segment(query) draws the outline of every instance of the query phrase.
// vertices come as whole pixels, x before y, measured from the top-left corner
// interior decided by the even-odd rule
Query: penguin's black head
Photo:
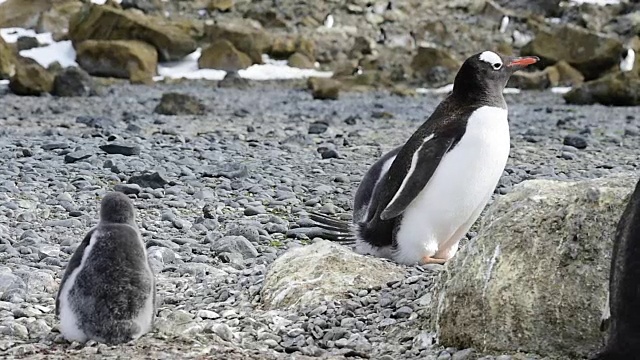
[[[133,224],[135,220],[135,210],[132,202],[125,194],[118,192],[109,192],[103,199],[101,203],[100,216],[100,222],[114,223]]]
[[[506,57],[491,51],[484,51],[470,57],[464,62],[455,78],[453,92],[470,97],[484,97],[495,95],[502,99],[502,92],[508,80],[513,73],[539,61],[539,58],[533,56],[529,57]]]

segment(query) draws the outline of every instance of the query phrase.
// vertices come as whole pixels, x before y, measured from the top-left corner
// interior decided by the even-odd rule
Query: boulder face
[[[154,110],[155,113],[165,115],[202,115],[206,110],[205,105],[197,98],[188,94],[170,92],[163,94],[159,103]]]
[[[62,97],[68,97],[89,96],[95,92],[95,86],[92,79],[86,71],[76,67],[67,67],[59,73],[55,75],[55,77],[52,92],[51,90],[52,95]]]
[[[51,7],[51,0],[8,0],[0,4],[0,28],[16,27],[33,28],[37,25],[40,15]]]
[[[315,45],[313,41],[303,37],[283,36],[273,39],[269,52],[269,54],[272,58],[281,60],[288,59],[292,54],[299,53],[304,55],[312,61],[315,57]]]
[[[174,61],[179,60],[196,50],[197,44],[191,37],[178,27],[159,17],[146,16],[134,11],[126,11],[108,6],[86,5],[70,20],[69,36],[75,45],[87,40],[137,40],[145,42],[155,47],[160,61]]]
[[[532,180],[516,185],[510,193],[497,199],[487,210],[481,221],[478,237],[463,248],[446,266],[436,283],[431,321],[442,345],[462,348],[473,347],[482,351],[520,351],[561,358],[581,357],[591,353],[601,346],[605,334],[599,330],[603,308],[606,301],[612,245],[616,227],[637,178],[632,175],[620,175],[612,177],[574,182],[563,182],[547,180]]]
[[[306,55],[299,53],[295,53],[289,57],[288,61],[288,65],[292,67],[306,69],[312,69],[315,67],[313,61],[309,59]]]
[[[571,24],[567,24],[559,27],[540,29],[534,40],[524,46],[521,50],[521,55],[535,55],[541,58],[540,64],[544,66],[551,65],[559,61],[564,60],[583,74],[586,80],[596,79],[608,69],[618,63],[620,54],[623,48],[620,40],[602,35]]]
[[[417,77],[423,79],[428,79],[433,77],[433,71],[441,71],[448,72],[443,82],[451,82],[462,63],[451,55],[447,50],[436,47],[419,47],[417,53],[412,60],[410,65]]]
[[[78,64],[90,74],[96,76],[122,78],[129,79],[133,83],[144,83],[151,82],[153,77],[156,73],[158,59],[158,55],[154,47],[144,42],[132,40],[123,40],[103,41],[87,40],[80,43],[76,46],[77,60]]]
[[[553,75],[550,72],[550,79],[553,86],[576,86],[582,84],[584,81],[584,77],[581,73],[563,60],[550,67],[544,70],[550,69],[554,69]]]
[[[640,78],[634,72],[624,73],[617,72],[585,83],[567,92],[563,97],[567,103],[580,105],[597,103],[605,105],[620,106],[635,106],[640,105]]]
[[[68,31],[70,18],[82,8],[83,4],[80,0],[70,0],[66,1],[53,3],[49,9],[42,13],[38,21],[36,28],[38,32],[52,32],[55,37],[61,37]]]
[[[205,36],[210,42],[214,42],[218,40],[228,40],[238,50],[248,55],[253,64],[262,64],[262,54],[267,53],[271,45],[271,38],[264,30],[258,21],[247,19],[233,19],[220,24],[207,25],[205,28]]]
[[[9,88],[14,94],[26,96],[37,96],[42,94],[51,92],[53,88],[54,76],[39,64],[35,62],[28,61],[22,64],[19,64],[16,68],[15,74],[10,78]]]
[[[218,40],[213,43],[207,48],[203,50],[201,56],[198,60],[198,64],[199,68],[207,68],[228,71],[235,71],[246,68],[252,65],[252,61],[248,55],[235,48],[232,43],[226,40]]]
[[[364,289],[384,284],[390,281],[402,279],[404,271],[400,266],[378,258],[368,257],[357,254],[345,247],[325,240],[320,240],[311,245],[291,249],[277,259],[270,267],[266,275],[261,295],[263,306],[267,309],[283,309],[294,306],[306,306],[318,303],[325,300],[346,298],[348,293],[358,289]]]
[[[316,77],[310,77],[308,81],[308,87],[310,88],[313,98],[319,100],[337,100],[339,97],[339,95],[342,85],[340,81],[333,79],[322,78]]]
[[[14,53],[10,46],[6,43],[2,37],[0,37],[0,80],[4,79],[8,79],[12,77],[15,73],[16,69],[16,58]]]

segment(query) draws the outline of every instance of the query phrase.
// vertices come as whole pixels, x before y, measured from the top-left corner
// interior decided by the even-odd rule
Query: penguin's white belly
[[[99,231],[95,230],[89,244],[84,250],[80,265],[70,274],[63,287],[59,298],[60,304],[60,332],[67,340],[72,341],[84,342],[89,338],[83,329],[80,328],[79,320],[74,309],[74,305],[70,303],[75,300],[71,298],[70,294],[71,290],[75,284],[76,278],[86,265],[87,260],[93,248]]]
[[[465,133],[456,146],[444,156],[433,175],[425,187],[407,208],[404,213],[396,239],[398,246],[395,260],[405,263],[417,263],[425,256],[433,256],[445,242],[447,247],[453,245],[457,247],[457,243],[475,221],[490,198],[501,176],[507,161],[510,149],[510,138],[506,109],[485,106],[477,110],[470,116]],[[450,239],[457,233],[462,232],[459,239]]]

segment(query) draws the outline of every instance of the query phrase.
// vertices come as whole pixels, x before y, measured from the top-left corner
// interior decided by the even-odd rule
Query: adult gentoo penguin
[[[135,222],[135,210],[131,201],[126,195],[116,192],[110,192],[104,197],[101,203],[99,224],[87,234],[70,259],[60,285],[56,302],[56,313],[60,319],[60,331],[67,340],[83,342],[89,339],[110,344],[124,343],[136,339],[151,330],[155,312],[155,284],[154,277],[148,262],[146,250]]]
[[[514,72],[538,61],[536,57],[507,58],[490,51],[484,51],[470,57],[464,62],[456,76],[452,93],[439,104],[431,115],[404,144],[383,155],[366,173],[355,195],[353,226],[313,213],[310,218],[327,231],[327,238],[339,241],[356,241],[356,252],[389,258],[404,264],[444,263],[456,253],[460,239],[466,234],[490,198],[506,164],[510,149],[510,139],[506,103],[502,93],[508,79]]]
[[[640,359],[640,304],[640,183],[639,181],[617,226],[613,247],[610,275],[609,292],[609,305],[610,311],[608,340],[604,350],[593,359],[600,360],[625,360]]]

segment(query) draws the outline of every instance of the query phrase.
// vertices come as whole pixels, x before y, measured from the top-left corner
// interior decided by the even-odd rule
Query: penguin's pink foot
[[[443,264],[447,261],[444,259],[435,258],[428,256],[423,256],[421,260],[422,260],[421,264],[423,265],[428,264]]]

